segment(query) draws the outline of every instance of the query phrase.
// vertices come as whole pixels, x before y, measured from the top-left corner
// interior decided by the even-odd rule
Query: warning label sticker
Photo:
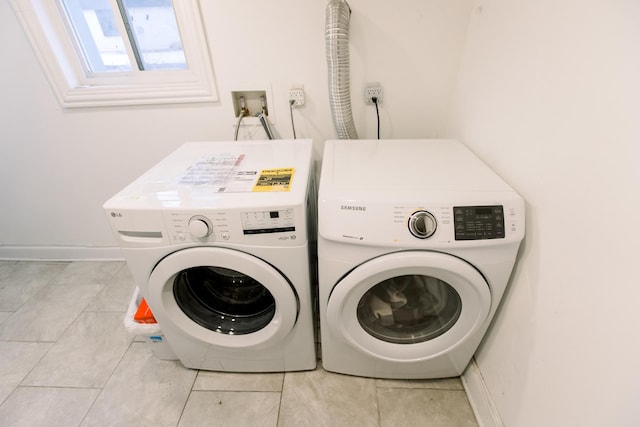
[[[276,169],[266,169],[261,171],[255,184],[253,190],[255,192],[279,192],[290,191],[295,168],[278,168]]]
[[[245,157],[244,153],[239,155],[219,155],[200,159],[188,168],[179,180],[179,184],[198,185],[216,185],[222,188],[226,187]]]

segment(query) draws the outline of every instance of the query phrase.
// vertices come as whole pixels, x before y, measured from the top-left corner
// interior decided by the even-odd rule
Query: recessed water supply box
[[[271,118],[271,116],[269,101],[270,98],[266,90],[244,90],[240,91],[231,91],[233,105],[234,117],[238,118],[242,111],[245,118],[255,118],[258,114],[263,113]]]

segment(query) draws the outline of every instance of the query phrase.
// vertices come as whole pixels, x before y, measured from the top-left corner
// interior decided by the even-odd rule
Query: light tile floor
[[[147,344],[131,338],[122,321],[135,286],[124,262],[26,262],[0,261],[0,427],[73,426],[169,426],[173,427],[212,426],[457,426],[478,426],[459,379],[413,381],[377,380],[328,373],[321,368],[307,372],[264,374],[239,374],[188,370],[176,361],[163,361],[156,358]]]

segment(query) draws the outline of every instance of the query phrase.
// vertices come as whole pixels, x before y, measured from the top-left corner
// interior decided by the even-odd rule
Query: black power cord
[[[290,101],[289,99],[290,114],[291,124],[293,132],[293,138],[297,140],[296,135],[294,120],[293,115],[293,106],[295,102],[295,100],[291,99]]]
[[[378,103],[378,97],[372,97],[371,99],[373,103],[374,103],[376,108],[377,124],[377,139],[380,139],[380,119]]]

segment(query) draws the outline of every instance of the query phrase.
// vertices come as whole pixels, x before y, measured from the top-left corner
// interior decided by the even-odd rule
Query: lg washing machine
[[[186,143],[104,204],[104,208],[137,284],[150,307],[171,348],[185,367],[205,370],[247,372],[277,372],[315,369],[316,364],[313,313],[314,297],[310,255],[315,253],[315,195],[312,166],[312,144],[310,140],[281,141],[218,142]]]
[[[459,376],[468,364],[489,326],[507,285],[524,232],[525,222],[524,202],[518,194],[462,144],[454,140],[343,140],[326,142],[319,188],[318,217],[319,296],[323,366],[327,371],[375,378],[420,379]]]

